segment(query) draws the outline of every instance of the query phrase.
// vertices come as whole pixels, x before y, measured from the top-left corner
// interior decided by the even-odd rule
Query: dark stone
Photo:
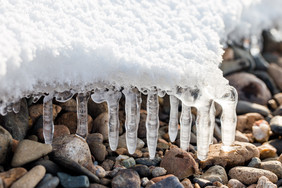
[[[112,180],[112,188],[139,188],[141,184],[141,181],[139,176],[137,172],[131,169],[126,169],[124,170],[120,170],[117,174]]]
[[[138,158],[135,160],[137,164],[141,164],[145,165],[149,167],[150,166],[156,166],[160,163],[161,159],[160,157],[156,157],[152,160],[148,158]]]
[[[270,91],[272,95],[279,93],[279,89],[277,88],[275,83],[273,79],[271,78],[267,72],[263,71],[256,71],[254,72],[255,76],[256,76],[263,81],[264,81],[264,82]]]
[[[270,140],[268,143],[274,147],[276,148],[277,152],[278,156],[279,155],[282,153],[282,140],[280,139],[272,139],[274,140]]]
[[[23,140],[25,137],[27,133],[28,129],[29,114],[26,99],[22,99],[21,102],[20,107],[20,111],[17,113],[12,112],[8,113],[7,114],[4,118],[5,123],[4,126],[11,134],[14,139],[19,140]]]
[[[271,131],[275,134],[280,135],[282,135],[282,116],[276,116],[272,118],[270,122]]]
[[[60,184],[65,188],[88,188],[90,184],[89,185],[89,180],[87,176],[83,175],[79,176],[72,176],[68,174],[60,172],[57,173],[57,174],[60,180]]]
[[[201,186],[199,187],[204,187],[213,185],[212,182],[211,182],[208,180],[201,178],[194,178],[193,181],[195,183],[197,183]]]
[[[90,187],[88,188],[108,188],[105,186],[100,184],[94,183],[95,184],[90,184]]]
[[[279,116],[277,115],[282,116],[282,105],[280,105],[273,113],[274,116]]]
[[[151,175],[150,170],[146,165],[143,165],[139,164],[137,165],[136,165],[132,167],[128,168],[131,169],[133,169],[134,170],[138,173],[141,178],[144,177],[149,177]]]
[[[260,168],[261,166],[261,162],[260,158],[257,157],[253,157],[250,162],[249,161],[248,167]]]
[[[236,108],[236,112],[238,115],[243,114],[254,112],[258,113],[264,116],[268,116],[270,113],[269,109],[266,107],[265,106],[254,103],[239,100]]]
[[[140,113],[140,120],[138,128],[138,138],[146,138],[146,120],[147,114],[146,110],[141,110]]]
[[[170,176],[170,177],[163,179],[163,180],[156,183],[148,187],[151,188],[173,188],[171,187],[176,188],[184,188],[184,187],[180,182],[177,177],[173,176]]]
[[[58,177],[54,177],[50,174],[46,174],[42,180],[37,184],[36,188],[56,188],[59,184],[59,179]]]
[[[41,165],[45,167],[46,171],[46,173],[49,173],[53,175],[56,175],[58,171],[59,172],[63,170],[57,165],[57,164],[50,160],[39,160],[35,162],[34,165],[34,166]]]

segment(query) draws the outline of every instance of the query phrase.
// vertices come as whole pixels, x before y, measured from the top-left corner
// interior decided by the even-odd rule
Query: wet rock
[[[118,172],[116,176],[113,178],[112,183],[112,188],[117,188],[121,187],[125,188],[140,187],[141,183],[140,178],[137,172],[131,169],[126,169]]]
[[[44,160],[39,160],[34,163],[35,167],[37,165],[41,165],[45,167],[46,171],[46,173],[52,173],[50,174],[55,175],[58,173],[56,172],[62,171],[61,169],[57,164],[50,160],[46,160],[46,159]]]
[[[252,127],[252,131],[253,135],[256,140],[257,141],[261,143],[268,141],[270,134],[270,126],[267,121],[263,120],[258,120],[260,121],[256,121]]]
[[[266,176],[271,182],[276,183],[278,179],[277,176],[273,173],[267,170],[260,169],[249,167],[245,167],[239,166],[231,169],[230,170],[228,175],[233,179],[236,179],[245,184],[249,185],[257,182],[260,176]]]
[[[256,121],[265,119],[262,117],[264,116],[262,116],[258,113],[248,113],[244,115],[241,115],[237,116],[237,124],[236,129],[240,131],[241,132],[245,132],[252,131],[252,127]]]
[[[39,117],[43,115],[43,104],[35,104],[37,105],[33,105],[29,107],[28,112],[29,110],[29,115],[32,120],[32,122],[36,122],[36,121]],[[58,105],[53,104],[53,120],[55,120],[55,119],[60,112],[61,112],[62,108]]]
[[[257,147],[260,153],[260,158],[263,159],[274,157],[278,154],[275,153],[277,152],[276,148],[271,145],[267,143],[266,143],[262,145]]]
[[[185,178],[182,182],[181,180],[181,184],[185,187],[183,188],[193,188],[194,186],[193,185],[189,179]]]
[[[56,119],[55,124],[60,125],[64,125],[68,127],[71,134],[75,134],[77,129],[77,113],[75,112],[67,112],[63,114]],[[92,129],[93,120],[89,114],[88,116],[88,132],[90,133]]]
[[[95,142],[99,143],[103,143],[103,135],[100,133],[90,133],[92,134],[88,134],[87,139],[88,140],[86,140],[88,144]]]
[[[90,144],[89,142],[89,147],[91,152],[97,161],[101,162],[104,161],[107,153],[106,148],[102,143],[92,142]]]
[[[69,112],[77,112],[77,104],[76,100],[72,98],[72,99],[69,100],[65,102],[61,103],[60,104],[60,105],[62,109],[63,110]]]
[[[201,161],[201,165],[203,169],[207,166],[214,165],[219,165],[225,167],[232,167],[238,165],[242,165],[247,161],[251,160],[254,157],[259,157],[259,151],[256,147],[255,145],[248,143],[243,142],[239,142],[235,141],[232,147],[232,150],[227,152],[221,150],[222,144],[214,144],[210,146],[210,150],[209,150],[207,159],[205,161]]]
[[[260,168],[261,166],[261,160],[257,157],[253,157],[248,165],[248,167]]]
[[[120,136],[119,139],[118,148],[127,148],[126,141],[126,134],[124,134]],[[145,144],[141,139],[137,138],[137,144],[136,149],[140,149],[144,147]]]
[[[54,178],[51,174],[46,174],[42,180],[37,184],[36,188],[56,188],[59,184],[59,178],[55,176]]]
[[[173,174],[170,174],[166,175],[157,177],[150,179],[155,183],[156,183],[165,179],[169,177],[174,177],[174,175]]]
[[[146,138],[146,125],[147,111],[145,110],[140,110],[140,120],[138,130],[138,138]]]
[[[17,180],[24,175],[27,171],[26,169],[22,168],[13,168],[8,171],[0,173],[0,180],[1,178],[4,186],[5,187],[10,187],[10,185],[11,185]]]
[[[129,168],[136,165],[136,163],[134,159],[134,158],[131,157],[122,161],[121,162],[124,167]]]
[[[282,116],[276,116],[272,118],[270,122],[271,131],[275,134],[280,135],[281,137],[282,133]]]
[[[53,138],[54,138],[65,135],[69,135],[70,133],[70,132],[67,126],[63,125],[55,125],[54,128],[54,133]],[[39,128],[37,131],[37,133],[39,140],[43,142],[44,140],[43,132],[43,128]]]
[[[234,86],[236,89],[238,93],[238,97],[240,100],[247,101],[260,104],[262,105],[266,105],[268,100],[271,98],[271,94],[264,82],[252,74],[243,72],[238,72],[240,73],[235,73],[226,77],[229,81],[230,85]]]
[[[48,144],[44,144],[37,142],[29,140],[23,140],[19,142],[19,143],[14,154],[11,164],[14,167],[18,167],[35,160],[38,159],[43,156],[46,155],[52,151],[52,146]]]
[[[263,162],[262,161],[261,166],[262,169],[270,171],[277,175],[277,176],[280,180],[282,177],[282,166],[281,162],[277,161],[265,161],[267,162]]]
[[[268,143],[274,147],[275,148],[276,148],[278,156],[279,155],[282,153],[282,140],[278,139],[273,139],[274,140],[270,140]]]
[[[266,107],[265,106],[254,103],[239,100],[237,105],[236,110],[237,114],[255,113],[258,113],[264,116],[268,116],[271,113],[269,109]]]
[[[148,158],[138,158],[135,160],[137,164],[142,164],[148,166],[156,166],[160,163],[161,159],[162,158],[156,157],[152,160]]]
[[[14,183],[12,184],[11,188],[16,188],[31,187],[35,187],[40,181],[44,176],[46,171],[44,167],[40,165],[34,167],[23,176]]]
[[[60,180],[60,184],[65,188],[88,188],[89,186],[89,181],[88,177],[83,175],[79,176],[72,176],[68,174],[60,172],[57,173],[57,174]]]
[[[246,186],[238,180],[236,179],[231,179],[227,182],[229,183],[227,184],[229,188],[246,188]]]
[[[195,178],[194,177],[193,182],[198,184],[201,186],[199,187],[204,187],[213,185],[211,181],[201,178]]]
[[[4,128],[8,131],[9,131],[13,138],[17,140],[23,140],[27,133],[29,124],[29,119],[28,108],[27,104],[26,99],[22,99],[21,102],[20,107],[20,111],[17,113],[15,113],[11,112],[6,114],[8,115],[4,116]]]
[[[249,141],[248,137],[244,134],[237,130],[236,131],[235,136],[235,140],[241,142],[249,142]]]
[[[170,176],[172,177],[168,177],[164,179],[163,180],[156,183],[148,187],[151,188],[167,187],[181,188],[184,188],[184,186],[180,183],[178,178],[174,176]]]
[[[158,177],[166,174],[167,171],[163,168],[161,167],[155,167],[152,171],[152,176],[154,177]]]
[[[202,176],[201,174],[201,178],[208,180],[212,182],[218,181],[224,183],[222,184],[227,184],[228,180],[228,178],[225,170],[222,166],[217,165],[210,167]]]
[[[141,177],[149,177],[151,174],[150,169],[145,165],[137,164],[139,165],[136,165],[132,167],[129,168],[132,169],[136,171],[139,175]]]
[[[94,183],[95,184],[90,184],[90,187],[88,188],[108,188],[105,186],[100,184]]]
[[[0,127],[0,164],[1,164],[5,163],[7,158],[7,154],[9,153],[12,148],[12,139],[13,139],[10,133],[5,129],[1,126]]]
[[[263,176],[261,176],[258,181],[257,184],[256,188],[277,188],[277,186],[270,181],[269,180],[267,177]]]
[[[172,150],[167,151],[162,160],[160,166],[166,169],[168,173],[173,174],[179,178],[179,179],[183,179],[190,176],[191,175],[198,173],[199,169],[198,170],[198,165],[194,159],[191,154],[181,149],[177,148],[170,149]],[[172,162],[173,160],[173,164]]]
[[[104,161],[103,162],[101,165],[106,171],[111,171],[114,165],[114,161],[109,159],[107,159]]]
[[[282,82],[281,78],[282,72],[282,68],[279,66],[273,63],[271,63],[268,68],[268,72],[269,74],[273,79],[279,89],[282,90]]]

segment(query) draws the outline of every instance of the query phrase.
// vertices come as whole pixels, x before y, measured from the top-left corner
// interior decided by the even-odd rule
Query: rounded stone
[[[96,160],[100,162],[104,161],[107,153],[106,148],[102,143],[94,142],[92,142],[88,144],[91,152]]]
[[[7,155],[12,148],[11,149],[12,143],[12,139],[13,139],[10,133],[5,129],[1,126],[0,127],[0,164],[1,164],[5,163],[7,156]]]
[[[261,166],[261,162],[260,158],[256,157],[253,157],[248,165],[248,167],[260,168]]]
[[[154,177],[158,177],[166,174],[167,171],[163,168],[161,167],[155,167],[152,171],[152,176]]]
[[[112,180],[112,188],[121,188],[119,187],[127,188],[140,187],[141,183],[140,177],[139,176],[137,172],[131,169],[126,169],[124,170],[120,170],[117,174]]]
[[[138,164],[132,167],[129,168],[134,170],[138,173],[140,177],[149,177],[151,174],[150,169],[145,165]]]
[[[174,176],[169,176],[171,177],[168,177],[164,179],[163,180],[156,183],[150,186],[150,188],[168,187],[179,188],[184,188],[184,187],[180,182],[178,178]]]
[[[231,188],[246,188],[246,186],[238,180],[236,179],[230,179],[228,182],[227,186]]]
[[[261,164],[261,168],[265,170],[271,171],[271,172],[275,173],[278,177],[280,180],[282,177],[282,166],[281,162],[277,161],[265,161],[267,162],[262,162]]]
[[[270,76],[271,76],[274,81],[279,89],[282,90],[282,81],[281,77],[282,73],[282,67],[281,67],[274,63],[271,63],[268,68],[268,72]]]
[[[20,167],[18,168],[13,168],[8,171],[0,173],[0,179],[2,179],[4,186],[5,187],[10,187],[10,185],[11,185],[17,180],[24,175],[27,171],[26,169]]]
[[[223,183],[223,184],[227,184],[228,180],[228,178],[225,170],[222,166],[216,165],[211,167],[201,176],[201,178],[206,179],[212,182],[219,181]]]
[[[270,122],[271,131],[275,134],[279,135],[280,137],[282,134],[282,116],[276,116],[272,118]]]
[[[57,137],[65,135],[69,135],[70,133],[70,131],[67,126],[63,125],[54,125],[54,131],[53,138],[57,138]],[[43,128],[39,128],[37,131],[37,134],[40,141],[44,141],[43,130]]]
[[[95,142],[99,143],[103,143],[103,139],[104,141],[103,136],[101,133],[90,133],[92,134],[88,134],[87,137],[87,143],[89,144]]]
[[[106,112],[101,113],[98,117],[96,117],[93,123],[93,132],[97,132],[102,134],[103,136],[103,141],[108,140],[108,113]]]

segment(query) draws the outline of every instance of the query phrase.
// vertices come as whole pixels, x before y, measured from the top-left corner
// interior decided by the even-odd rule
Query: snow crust
[[[0,101],[5,102],[17,99],[25,95],[40,92],[62,91],[72,89],[76,91],[82,91],[100,87],[105,84],[120,87],[135,86],[140,89],[155,86],[163,90],[169,90],[177,86],[203,88],[208,87],[212,96],[223,92],[228,83],[217,66],[221,63],[222,45],[229,39],[237,39],[260,33],[262,29],[273,27],[281,20],[281,0],[245,0],[237,1],[214,0],[200,1],[196,0],[178,1],[169,0],[133,1],[104,0],[98,1],[70,1],[64,0],[60,1],[12,0],[2,0],[0,10]]]

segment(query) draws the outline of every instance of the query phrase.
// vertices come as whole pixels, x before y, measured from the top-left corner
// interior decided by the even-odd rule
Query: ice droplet
[[[77,127],[76,134],[81,137],[85,139],[88,133],[88,112],[87,105],[89,98],[89,93],[78,93],[76,98],[77,104]],[[65,100],[64,96],[59,100]],[[70,95],[68,95],[67,97],[68,99]]]
[[[189,107],[184,104],[182,104],[182,110],[180,120],[180,145],[181,149],[185,150],[186,152],[189,148],[190,140],[191,129],[192,121],[191,107]]]
[[[50,93],[50,94],[44,97],[43,102],[43,133],[44,139],[46,144],[52,144],[54,131],[53,116],[53,103],[52,101],[53,97],[53,93]]]
[[[129,154],[133,154],[135,152],[137,143],[137,135],[138,127],[140,119],[140,115],[141,99],[141,95],[139,91],[135,88],[128,88],[130,89],[124,88],[123,92],[125,96],[125,106],[126,118],[125,122],[126,134],[126,142]]]
[[[20,100],[16,102],[13,104],[13,109],[14,113],[18,113],[20,111],[21,105],[21,101]]]
[[[179,101],[175,96],[171,95],[170,96],[170,111],[169,126],[169,130],[168,130],[171,143],[172,142],[174,142],[177,136],[178,130],[178,109]]]

